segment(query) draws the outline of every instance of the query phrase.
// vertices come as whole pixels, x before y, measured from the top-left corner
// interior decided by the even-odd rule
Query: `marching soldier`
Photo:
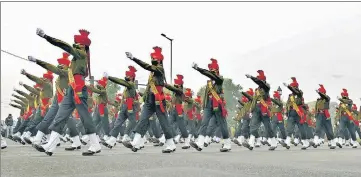
[[[284,125],[283,114],[283,104],[281,98],[281,96],[278,91],[274,91],[273,98],[271,98],[272,102],[271,112],[272,118],[272,127],[274,135],[276,138],[277,127],[280,131],[281,142],[280,140],[279,142],[284,146],[282,147],[286,147],[286,145],[284,142],[286,139],[286,134]]]
[[[361,105],[358,112],[357,109],[357,105],[355,104],[353,104],[353,108],[352,106],[354,121],[355,129],[360,139],[361,139],[360,120],[361,122]]]
[[[341,94],[341,98],[337,97],[340,102],[339,106],[339,110],[338,114],[340,115],[340,128],[341,132],[346,138],[346,142],[349,142],[349,137],[351,136],[352,144],[353,144],[353,148],[357,148],[357,143],[354,143],[356,141],[356,137],[354,123],[354,119],[352,114],[352,110],[353,102],[349,97],[347,89],[343,89],[343,91]],[[340,146],[340,142],[339,141],[337,145]],[[347,133],[351,134],[350,135],[350,136],[347,136]]]
[[[241,117],[242,109],[245,105],[245,103],[249,100],[244,96],[242,95],[241,99],[238,99],[237,102],[241,105],[236,105],[237,110],[238,109],[236,112],[236,118],[235,116],[234,120],[237,121],[237,126],[233,142],[239,146],[242,146],[243,140],[244,142],[244,137],[241,136],[242,131],[243,121]]]
[[[177,75],[177,77],[174,81],[174,86],[173,86],[169,84],[165,84],[165,87],[172,92],[173,92],[172,101],[172,107],[169,113],[169,117],[170,123],[171,125],[175,124],[174,128],[178,127],[181,133],[181,137],[185,139],[185,143],[182,149],[186,149],[190,148],[189,142],[189,134],[186,128],[184,116],[183,106],[184,96],[185,98],[183,91],[183,76],[181,75]],[[176,135],[175,129],[173,129],[173,135]],[[179,138],[178,140],[174,141],[178,142]],[[173,138],[177,139],[176,137]]]
[[[126,53],[127,57],[135,62],[140,66],[145,69],[151,72],[148,82],[146,90],[144,94],[144,105],[142,109],[141,118],[136,126],[134,131],[135,133],[133,141],[129,143],[127,142],[123,143],[125,147],[131,148],[136,152],[140,147],[141,140],[144,135],[148,129],[149,123],[149,119],[155,112],[156,114],[164,133],[166,141],[165,143],[166,147],[162,152],[167,153],[174,152],[176,148],[174,143],[170,125],[169,125],[167,113],[165,109],[166,105],[164,98],[164,94],[163,90],[164,86],[165,78],[164,74],[162,49],[159,47],[153,47],[154,51],[155,52],[151,53],[152,64],[150,65],[136,58],[129,52]]]
[[[320,98],[317,99],[315,107],[316,119],[316,127],[314,141],[315,145],[320,145],[320,140],[322,128],[322,126],[326,134],[328,141],[331,141],[331,144],[330,149],[335,149],[337,140],[335,137],[331,121],[331,117],[329,112],[330,104],[330,97],[326,94],[326,90],[322,84],[320,84],[320,88],[315,91],[319,94]]]
[[[303,147],[302,146],[303,151],[309,147],[309,143],[306,139],[306,134],[303,125],[306,121],[303,107],[304,104],[303,93],[299,88],[299,85],[295,77],[292,77],[292,83],[288,85],[288,84],[284,83],[284,84],[292,93],[290,94],[286,105],[288,118],[287,123],[287,137],[285,142],[287,146],[286,148],[289,149],[290,147],[291,137],[294,131],[295,127],[296,126],[297,126],[299,131],[300,131]]]
[[[231,142],[229,136],[228,128],[226,119],[227,113],[223,103],[223,77],[219,73],[219,68],[217,60],[212,58],[210,64],[208,64],[208,70],[199,67],[194,62],[192,67],[203,75],[207,76],[211,80],[208,80],[205,92],[204,101],[203,99],[204,116],[199,130],[199,134],[197,142],[191,142],[190,145],[197,150],[200,151],[202,150],[205,142],[205,137],[207,128],[210,121],[213,115],[221,128],[222,135],[224,140],[224,144],[220,151],[223,152],[227,152],[231,150]]]
[[[303,107],[304,109],[305,123],[303,124],[306,135],[306,139],[309,143],[309,146],[314,146],[312,147],[317,148],[317,146],[313,141],[313,136],[314,138],[313,131],[313,127],[315,127],[315,124],[313,120],[313,116],[309,109],[308,105],[306,104],[304,104]]]
[[[252,79],[258,86],[253,97],[251,108],[252,114],[251,112],[250,133],[251,134],[248,144],[247,142],[243,143],[243,146],[247,147],[248,149],[253,150],[257,133],[257,131],[261,124],[261,122],[264,124],[265,130],[267,134],[267,137],[271,138],[271,142],[269,150],[275,150],[277,147],[277,142],[270,124],[270,113],[269,108],[268,108],[271,102],[270,95],[269,97],[270,85],[266,82],[266,77],[263,70],[258,70],[258,76],[256,77],[247,74],[246,77]]]
[[[59,105],[63,100],[69,82],[67,69],[69,68],[71,62],[68,57],[71,56],[65,52],[62,54],[62,58],[57,59],[58,65],[56,66],[31,56],[28,57],[28,60],[35,63],[44,68],[52,72],[58,76],[55,82],[55,90],[56,88],[55,94],[52,99],[52,103],[50,107],[43,120],[39,123],[37,127],[38,131],[33,141],[34,147],[39,146],[42,139],[44,135],[50,134],[48,128],[53,121],[59,109]],[[67,150],[71,149],[73,150],[79,148],[80,150],[80,140],[78,135],[74,131],[73,136],[75,137],[71,137],[72,141],[72,147],[66,148]]]
[[[121,128],[127,119],[129,123],[125,130],[122,142],[129,141],[130,139],[129,135],[135,126],[136,124],[136,107],[135,102],[137,99],[136,97],[137,95],[135,87],[135,83],[134,83],[136,75],[136,71],[137,71],[133,66],[129,66],[129,71],[126,71],[125,75],[125,79],[115,78],[117,77],[108,76],[108,79],[116,84],[118,84],[124,86],[125,88],[122,95],[122,99],[120,107],[120,111],[118,117],[115,122],[114,127],[111,131],[110,134],[110,139],[106,141],[102,144],[109,148],[111,148],[115,146],[116,140]]]
[[[82,153],[85,155],[92,155],[101,151],[101,147],[97,139],[95,127],[91,119],[91,115],[89,114],[87,101],[88,97],[88,90],[85,84],[85,77],[87,77],[90,70],[89,66],[90,62],[89,47],[92,41],[88,38],[89,32],[85,30],[79,30],[80,35],[74,35],[74,44],[72,46],[62,41],[45,34],[43,30],[37,28],[37,35],[43,38],[53,45],[58,47],[64,50],[73,56],[70,66],[68,69],[69,84],[70,86],[67,90],[67,92],[64,96],[62,103],[59,107],[58,113],[49,128],[52,132],[51,133],[49,142],[37,149],[42,152],[46,152],[48,155],[52,155],[60,136],[67,121],[74,110],[77,109],[81,119],[87,135],[89,135],[90,145],[88,151]]]
[[[184,94],[185,96],[184,105],[185,117],[186,122],[187,120],[188,131],[189,129],[189,134],[188,138],[185,139],[185,146],[189,146],[190,148],[190,140],[192,137],[192,136],[196,134],[195,120],[196,114],[195,116],[196,108],[196,107],[194,103],[195,102],[192,98],[192,90],[189,88],[187,88]]]
[[[105,72],[104,77],[97,81],[96,89],[93,85],[88,86],[87,84],[87,88],[92,92],[98,94],[95,99],[96,99],[96,108],[97,108],[94,112],[93,121],[95,125],[99,125],[100,124],[101,125],[104,132],[104,136],[103,138],[105,141],[109,139],[109,131],[110,133],[109,127],[109,123],[108,110],[107,106],[108,100],[106,88],[107,82],[107,76]],[[97,130],[99,134],[99,132],[101,130]],[[101,128],[100,126],[98,127]]]

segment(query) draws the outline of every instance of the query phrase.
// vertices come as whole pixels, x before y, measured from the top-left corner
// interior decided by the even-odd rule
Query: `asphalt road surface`
[[[193,149],[183,150],[179,145],[176,152],[171,154],[161,154],[161,147],[153,147],[149,144],[142,150],[135,153],[121,145],[118,145],[112,149],[103,148],[101,153],[91,157],[85,157],[81,155],[81,151],[86,150],[85,147],[78,151],[68,152],[63,149],[70,144],[62,144],[54,153],[51,157],[37,151],[28,145],[24,145],[16,144],[10,140],[7,140],[8,148],[1,150],[1,177],[111,177],[237,177],[241,176],[252,177],[288,177],[292,176],[313,177],[361,177],[361,148],[355,149],[348,147],[341,149],[331,150],[325,145],[316,149],[312,148],[305,151],[301,151],[299,146],[286,150],[280,146],[273,152],[268,151],[268,147],[255,148],[252,152],[243,147],[240,147],[233,144],[231,152],[225,153],[219,152],[220,144],[214,144],[200,152]]]

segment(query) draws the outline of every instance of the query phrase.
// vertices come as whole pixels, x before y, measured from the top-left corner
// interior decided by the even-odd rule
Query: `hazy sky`
[[[244,77],[244,63],[253,61],[235,60],[234,56],[241,56],[249,52],[271,44],[285,38],[300,34],[333,22],[361,15],[361,3],[1,3],[1,49],[9,51],[24,57],[31,55],[43,60],[56,64],[56,59],[61,57],[62,50],[58,49],[36,35],[36,28],[42,28],[48,35],[73,43],[73,35],[78,33],[78,29],[84,28],[90,31],[91,45],[91,70],[96,79],[100,78],[103,72],[116,77],[123,77],[126,69],[130,63],[138,69],[137,76],[141,83],[145,83],[148,76],[147,72],[125,57],[125,51],[132,52],[134,56],[148,62],[150,61],[149,55],[155,45],[162,46],[165,59],[165,66],[168,83],[170,79],[169,73],[170,63],[170,42],[159,34],[164,33],[174,39],[173,46],[173,76],[179,73],[184,75],[184,81],[186,86],[196,90],[205,83],[207,78],[194,71],[191,67],[192,61],[198,63],[200,67],[206,68],[212,57],[218,59],[220,67],[224,77],[233,78]],[[14,87],[21,88],[18,84],[19,80],[29,84],[34,84],[19,72],[23,68],[33,74],[40,76],[46,71],[34,64],[13,57],[1,52],[1,118],[4,119],[9,112],[18,116],[19,110],[7,106]],[[247,67],[248,74],[256,75],[256,70],[262,69],[263,65]],[[246,87],[252,87],[256,86],[250,81],[243,83],[236,83]],[[283,78],[271,78],[278,85],[287,80]],[[302,70],[294,75],[302,75]],[[305,100],[311,100],[316,98],[308,97]],[[275,70],[266,72],[283,72]],[[303,92],[314,92],[314,90],[309,90]]]

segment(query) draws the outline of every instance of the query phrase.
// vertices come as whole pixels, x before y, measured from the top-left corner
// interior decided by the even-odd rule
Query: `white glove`
[[[337,99],[340,99],[339,95],[338,97],[337,95]]]
[[[284,83],[282,84],[286,87],[288,87],[288,84]]]
[[[126,53],[127,58],[131,59],[132,61],[134,58],[132,54],[133,53],[127,52]]]
[[[196,63],[192,63],[192,68],[197,69],[198,69],[198,65]]]
[[[236,108],[239,108],[239,105],[236,105]],[[236,110],[236,112],[237,112],[237,111]]]
[[[252,118],[253,114],[251,113],[249,113],[249,117]]]
[[[37,27],[36,33],[37,35],[44,38],[45,34],[45,33],[42,29],[38,28]]]
[[[36,62],[36,58],[32,56],[28,56],[28,60],[32,62]]]
[[[244,75],[248,78],[251,78],[251,75],[248,74]]]
[[[23,84],[20,80],[19,85],[21,85],[22,87]]]
[[[104,72],[103,75],[103,77],[108,78],[108,76],[107,72]]]
[[[23,68],[21,71],[21,74],[25,75],[26,73],[26,72]]]

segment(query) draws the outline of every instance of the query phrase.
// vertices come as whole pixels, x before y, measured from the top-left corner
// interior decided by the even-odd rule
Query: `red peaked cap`
[[[169,93],[168,92],[165,96],[165,98],[167,101],[171,101],[171,97]]]
[[[325,94],[326,92],[326,91],[323,85],[321,84],[319,84],[320,88],[318,90],[319,92]]]
[[[108,78],[104,77],[102,79],[97,81],[99,85],[103,86],[105,88],[107,84],[107,79]]]
[[[50,80],[53,80],[53,76],[54,77],[52,72],[51,71],[47,71],[47,72],[43,74],[43,78],[46,78]]]
[[[185,95],[187,97],[192,97],[192,90],[190,88],[186,88]]]
[[[253,96],[254,94],[254,92],[252,88],[248,88],[250,89],[246,92],[250,95]]]
[[[342,89],[343,91],[341,94],[342,97],[348,97],[348,93],[347,89],[344,88]]]
[[[90,32],[84,29],[80,29],[79,31],[80,35],[74,35],[74,42],[77,43],[84,45],[89,47],[91,43],[91,41],[88,37],[88,36],[90,33]]]
[[[276,98],[280,99],[280,95],[278,91],[274,91],[273,97]]]
[[[298,87],[299,85],[295,77],[291,77],[292,81],[293,82],[289,85],[293,87]]]
[[[115,99],[118,103],[119,102],[121,101],[121,97],[122,95],[123,94],[119,93],[117,94],[116,95]]]
[[[249,101],[247,97],[246,96],[242,96],[242,102],[246,103],[247,102]]]
[[[259,70],[257,71],[258,75],[257,77],[260,81],[261,80],[265,81],[266,80],[266,76],[264,75],[264,71],[263,70]]]
[[[135,72],[138,70],[134,69],[136,68],[132,66],[128,66],[129,70],[130,71],[126,71],[126,76],[129,77],[135,78],[136,76]]]
[[[352,109],[355,110],[357,110],[357,105],[355,104],[354,103]]]
[[[58,59],[57,60],[59,64],[65,65],[69,67],[71,62],[68,58],[70,55],[68,53],[64,52],[63,55],[63,57]]]
[[[183,85],[184,81],[183,83],[183,75],[180,75],[178,74],[176,79],[174,79],[174,84],[177,85]]]
[[[209,70],[219,70],[219,66],[217,60],[213,58],[210,59],[211,61],[210,65],[209,63],[208,66]]]
[[[153,46],[154,52],[150,54],[150,55],[153,60],[162,61],[163,61],[164,58],[162,54],[162,48],[161,48],[157,46],[155,46],[154,48]]]

